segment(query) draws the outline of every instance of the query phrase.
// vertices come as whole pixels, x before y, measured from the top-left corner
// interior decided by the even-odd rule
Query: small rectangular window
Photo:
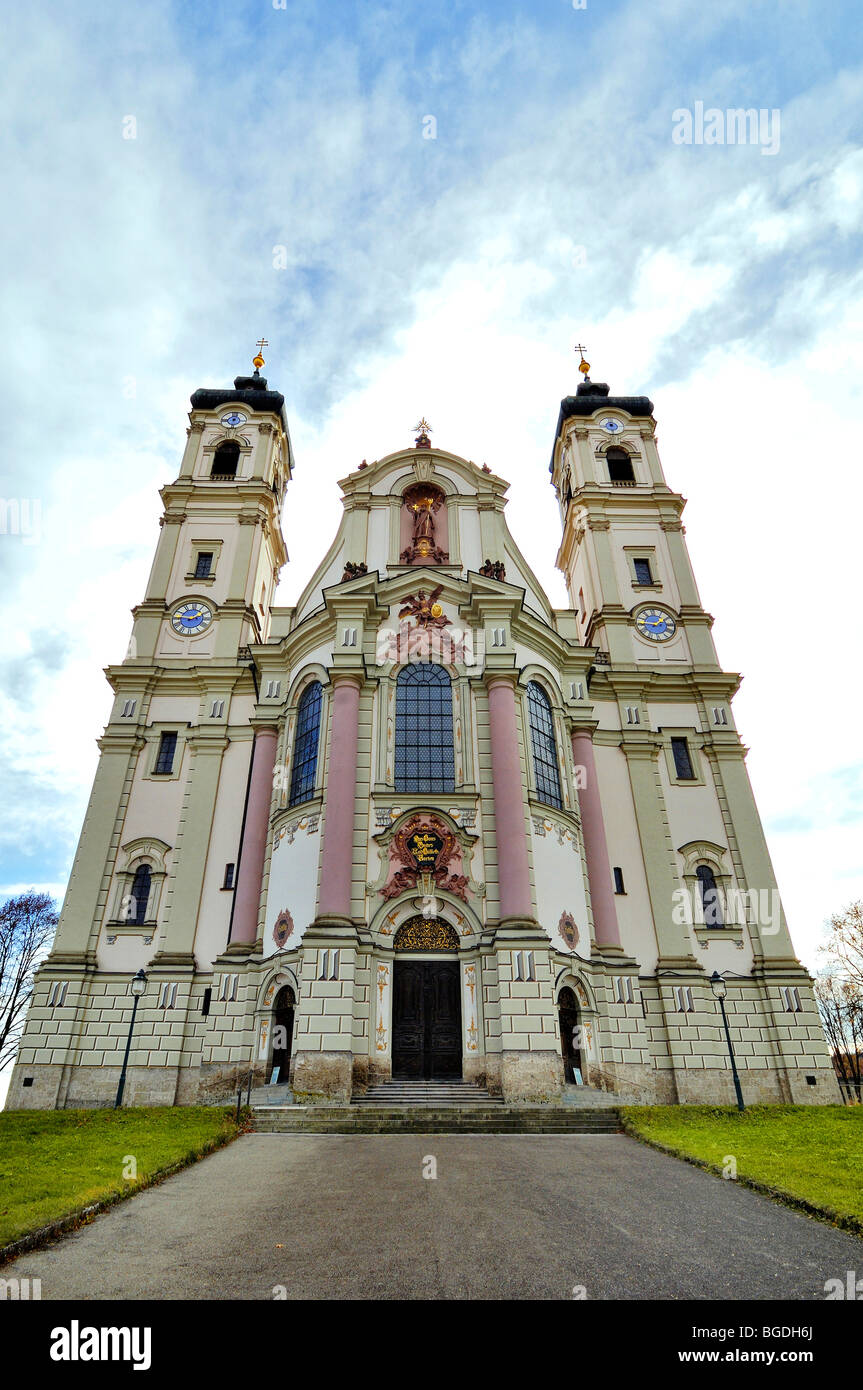
[[[222,888],[228,890],[234,887],[235,863],[229,863],[225,865],[224,878]]]
[[[159,1005],[160,1008],[165,1009],[174,1008],[176,1003],[177,987],[177,983],[165,983],[162,988]]]
[[[266,687],[265,696],[267,698],[279,698],[281,687],[281,681],[269,680]]]
[[[781,987],[781,993],[785,1010],[791,1012],[802,1012],[802,1004],[797,987]]]
[[[323,981],[328,980],[337,980],[339,976],[339,949],[325,949],[319,951],[318,968],[318,979]]]
[[[654,581],[652,576],[650,564],[648,558],[634,558],[633,563],[636,578],[636,582],[640,585],[652,585]]]
[[[514,963],[514,981],[519,982],[530,982],[535,981],[535,972],[533,951],[517,951],[513,953]]]
[[[212,552],[198,552],[194,574],[194,578],[207,578],[211,576],[212,572],[212,564],[214,556]]]
[[[637,707],[626,707],[626,722],[630,725],[636,725],[640,724],[640,714]]]
[[[684,737],[672,737],[671,742],[672,752],[677,778],[681,780],[696,780],[688,745],[688,740]]]
[[[161,733],[159,749],[154,769],[155,774],[168,774],[172,773],[177,742],[177,733],[172,731]]]
[[[625,894],[625,890],[623,873],[620,867],[613,867],[614,888],[615,894],[620,895]]]
[[[205,1017],[209,1016],[212,997],[212,987],[207,987],[204,991],[201,1012],[202,1016]]]
[[[129,718],[133,716],[136,708],[137,702],[135,699],[130,699],[125,701],[122,708],[121,717],[124,718]]]
[[[55,982],[52,987],[49,995],[48,1004],[48,1008],[60,1007],[64,1006],[68,986],[68,982]]]
[[[225,700],[215,700],[212,705],[210,718],[221,718],[224,712]]]
[[[678,1012],[689,1013],[694,1012],[694,1006],[691,988],[684,986],[676,986],[674,991],[677,1009]]]
[[[713,721],[716,726],[727,726],[727,714],[724,708],[714,707],[713,710]]]

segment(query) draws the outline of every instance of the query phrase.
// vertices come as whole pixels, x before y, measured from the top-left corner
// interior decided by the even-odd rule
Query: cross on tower
[[[268,345],[268,340],[262,337],[256,344],[258,350],[257,354],[253,359],[253,364],[258,371],[265,363],[262,353],[262,349]]]
[[[586,378],[590,369],[590,365],[585,358],[586,347],[581,344],[577,344],[574,349],[574,351],[580,354],[579,372],[580,370]]]

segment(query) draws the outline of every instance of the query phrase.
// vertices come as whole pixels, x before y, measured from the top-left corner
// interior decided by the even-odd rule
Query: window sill
[[[661,591],[663,587],[661,583],[642,584],[632,581],[632,588],[636,591]]]
[[[200,576],[188,572],[185,576],[185,580],[187,584],[197,583],[203,585],[212,585],[216,577],[215,572],[205,576]]]
[[[744,949],[744,928],[738,924],[733,924],[723,927],[709,927],[702,924],[694,923],[692,929],[699,944],[704,949],[708,949],[711,941],[731,941],[737,949]]]

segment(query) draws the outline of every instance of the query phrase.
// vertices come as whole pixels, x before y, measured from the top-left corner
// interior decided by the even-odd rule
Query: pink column
[[[533,912],[524,811],[524,791],[517,733],[514,685],[513,675],[490,675],[487,680],[490,727],[492,770],[501,918],[533,918]]]
[[[351,902],[355,796],[356,792],[359,702],[362,677],[357,673],[333,673],[332,722],[325,804],[325,817],[318,916],[350,918]]]
[[[572,744],[575,766],[584,768],[584,786],[579,786],[578,794],[585,847],[596,943],[600,947],[621,947],[612,887],[611,870],[603,819],[591,732],[585,729],[573,729]]]
[[[252,943],[256,940],[263,871],[267,840],[277,744],[277,731],[271,728],[258,728],[255,733],[251,776],[243,837],[241,848],[231,931],[231,943]]]

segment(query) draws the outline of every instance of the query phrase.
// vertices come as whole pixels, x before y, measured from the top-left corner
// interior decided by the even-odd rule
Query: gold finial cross
[[[262,354],[262,349],[268,346],[268,340],[263,338],[257,341],[256,346],[258,348],[258,352],[253,360],[253,364],[258,370],[266,364]]]
[[[579,365],[579,370],[586,378],[590,370],[590,364],[586,360],[584,355],[586,351],[586,347],[581,344],[577,344],[573,350],[577,352],[582,356]]]

